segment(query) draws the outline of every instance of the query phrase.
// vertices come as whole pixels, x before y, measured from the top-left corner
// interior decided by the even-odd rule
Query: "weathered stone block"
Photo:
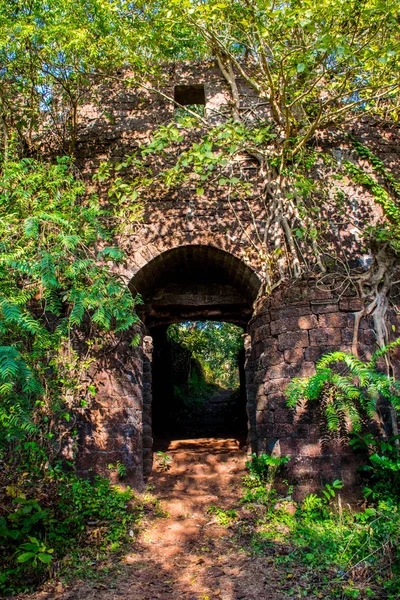
[[[360,330],[359,335],[359,339],[360,343],[373,347],[376,343],[376,337],[375,333],[371,330]]]
[[[306,362],[307,361],[313,362],[317,362],[323,355],[334,351],[338,349],[337,347],[333,346],[311,346],[305,349],[304,354]]]
[[[284,438],[282,437],[288,438],[294,434],[295,434],[295,429],[294,425],[290,424],[276,423],[275,425],[274,423],[272,434],[278,438]]]
[[[320,315],[318,319],[320,327],[327,328],[346,328],[349,324],[349,317],[347,314],[339,313],[329,313]]]
[[[360,311],[363,307],[364,303],[362,299],[354,297],[355,298],[344,298],[340,299],[339,304],[339,309],[342,311],[351,312],[355,312]]]
[[[293,414],[291,410],[287,408],[286,409],[282,409],[274,411],[275,416],[274,421],[277,424],[293,424]]]
[[[256,385],[261,383],[263,382],[265,377],[265,373],[264,370],[257,370],[253,377],[253,380]]]
[[[318,326],[318,321],[316,315],[304,315],[302,316],[282,319],[271,322],[271,334],[276,335],[287,332],[296,332],[300,329],[305,330],[313,328]]]
[[[317,302],[311,302],[311,307],[312,313],[317,314],[331,313],[338,312],[338,304],[336,303],[330,303],[328,304],[321,301]]]
[[[277,309],[271,309],[271,319],[276,320],[288,318],[293,318],[311,314],[311,310],[308,302],[297,305],[291,305]]]
[[[299,332],[285,333],[278,336],[278,346],[280,350],[286,350],[296,348],[303,348],[309,346],[309,339],[307,331],[297,331]]]
[[[272,366],[277,365],[282,362],[282,358],[283,356],[282,352],[277,350],[273,350],[269,351],[268,347],[264,352],[262,357],[260,357],[259,366],[262,368],[268,368]]]
[[[267,405],[269,410],[287,409],[286,408],[286,396],[282,393],[274,393],[276,394],[272,394],[268,395],[267,400]]]
[[[313,442],[315,443],[302,444],[300,448],[299,449],[299,455],[303,457],[317,457],[321,456],[321,446],[319,442]]]
[[[310,345],[315,346],[330,345],[339,347],[341,343],[341,333],[339,329],[333,328],[325,328],[323,329],[315,329],[310,331]]]
[[[290,365],[291,371],[291,377],[309,377],[315,374],[315,366],[314,362],[309,362],[305,361],[298,364],[294,364]]]
[[[264,411],[265,417],[265,422],[270,424],[274,424],[276,422],[275,415],[275,411],[271,410],[267,411]]]
[[[264,386],[264,392],[266,395],[273,394],[280,392],[284,392],[290,380],[289,378],[269,380],[267,373],[265,376],[266,382]]]
[[[268,402],[267,398],[264,394],[257,396],[256,407],[257,411],[261,411],[266,409],[268,406]]]
[[[353,329],[346,328],[341,330],[341,336],[342,342],[347,344],[352,343],[353,339],[354,331]]]
[[[284,358],[286,362],[291,363],[296,363],[294,364],[301,362],[304,358],[304,350],[301,348],[295,348],[288,350],[284,351]]]
[[[257,410],[256,413],[256,422],[257,424],[261,424],[264,423],[265,415],[264,410]]]
[[[258,343],[256,342],[264,341],[270,336],[271,332],[271,327],[268,323],[267,325],[263,325],[260,327],[256,329],[253,339],[253,343]]]
[[[252,357],[255,359],[259,358],[264,352],[265,346],[265,345],[264,341],[259,341],[253,344],[252,345]]]
[[[273,435],[273,432],[275,425],[271,423],[265,422],[257,424],[257,435],[259,439],[259,446],[263,447],[263,442],[262,438],[268,438]]]
[[[284,362],[282,362],[275,366],[271,366],[268,370],[268,375],[271,380],[276,379],[288,378],[292,377],[293,370],[291,366]]]

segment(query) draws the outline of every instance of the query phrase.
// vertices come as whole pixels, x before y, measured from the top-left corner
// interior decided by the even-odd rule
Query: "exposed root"
[[[358,342],[359,326],[362,319],[371,315],[373,319],[376,338],[378,347],[382,348],[389,343],[386,321],[386,316],[388,308],[388,298],[392,286],[394,270],[395,270],[396,257],[387,244],[385,244],[375,250],[372,264],[366,273],[358,277],[356,281],[360,296],[364,301],[364,307],[355,313],[355,320],[352,347],[352,352],[356,357],[358,354]],[[386,355],[386,360],[388,372],[390,374],[390,359]]]

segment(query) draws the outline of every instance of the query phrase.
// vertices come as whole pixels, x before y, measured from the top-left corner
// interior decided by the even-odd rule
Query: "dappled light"
[[[399,154],[400,142],[399,0],[145,0],[0,0],[0,596],[12,600],[351,600],[398,600],[400,596],[400,205]]]

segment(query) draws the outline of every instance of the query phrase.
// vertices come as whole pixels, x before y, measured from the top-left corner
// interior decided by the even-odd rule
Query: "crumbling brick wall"
[[[157,279],[161,271],[172,267],[162,259],[169,252],[175,249],[211,248],[221,251],[227,258],[217,259],[212,255],[204,265],[204,271],[220,268],[232,272],[233,260],[238,261],[240,276],[232,282],[230,319],[248,327],[246,379],[249,449],[260,452],[270,451],[279,439],[280,453],[289,455],[288,476],[303,491],[320,483],[339,478],[351,486],[355,486],[355,459],[348,450],[336,444],[321,445],[318,415],[308,411],[302,415],[294,415],[286,408],[284,392],[290,378],[308,376],[314,373],[316,361],[326,352],[341,349],[349,352],[353,335],[354,312],[359,308],[359,300],[352,296],[352,288],[344,295],[321,289],[311,277],[295,282],[288,271],[286,280],[267,297],[263,291],[264,266],[256,247],[268,214],[257,193],[257,171],[251,163],[247,165],[255,180],[255,195],[246,203],[229,198],[225,187],[205,189],[200,196],[190,184],[159,195],[155,189],[143,202],[143,218],[121,229],[117,240],[128,258],[118,271],[133,291],[151,261],[158,261],[158,267],[148,275]],[[166,68],[160,96],[156,91],[128,88],[121,83],[112,88],[108,85],[99,85],[93,91],[90,99],[80,110],[80,125],[77,146],[77,164],[86,179],[107,204],[108,198],[108,183],[92,183],[92,176],[97,172],[102,161],[117,162],[149,140],[156,127],[173,119],[174,105],[166,96],[173,97],[175,85],[204,85],[205,117],[217,124],[229,115],[229,91],[223,76],[213,62],[198,65],[177,65]],[[152,466],[151,388],[151,340],[144,313],[141,346],[132,350],[128,342],[120,344],[103,360],[99,360],[92,374],[97,390],[96,405],[81,432],[79,458],[81,470],[107,470],[107,464],[119,460],[127,465],[130,478],[139,488]],[[337,184],[352,194],[352,214],[337,214],[334,202],[320,207],[325,219],[332,224],[332,248],[339,248],[354,265],[360,260],[360,233],[367,218],[373,222],[381,213],[366,191],[344,180]],[[180,313],[201,318],[228,318],[224,308],[216,310],[209,298],[212,294],[200,279],[185,291],[194,307],[198,298],[197,312]],[[351,151],[340,133],[334,132],[314,142],[317,153],[331,149],[343,160],[351,156]],[[268,119],[268,109],[242,81],[240,88],[243,106],[248,107],[249,119],[255,114]],[[375,336],[370,322],[362,321],[360,332],[360,354],[368,357],[375,349]],[[252,288],[248,305],[235,314],[235,285],[242,296],[245,285]],[[332,175],[332,168],[317,160],[314,176],[320,179]],[[393,143],[382,133],[382,147],[387,149],[388,167],[393,165]],[[160,284],[159,289],[174,305],[173,292]],[[399,327],[397,312],[392,312],[392,323]],[[152,326],[157,323],[157,312],[153,312]],[[254,294],[254,280],[260,282]],[[251,284],[249,272],[254,274]]]

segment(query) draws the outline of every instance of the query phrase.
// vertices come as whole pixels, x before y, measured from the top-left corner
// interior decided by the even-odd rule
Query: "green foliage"
[[[364,160],[368,161],[373,172],[373,176],[362,168],[350,162],[346,162],[345,166],[352,180],[368,188],[377,202],[382,208],[387,221],[366,229],[366,235],[379,241],[388,243],[396,253],[400,252],[400,209],[399,205],[400,197],[400,181],[393,176],[385,167],[382,161],[365,146],[352,137],[352,143],[358,155]],[[377,175],[383,182],[382,186],[377,180]]]
[[[240,350],[243,346],[242,336],[243,330],[233,324],[208,321],[204,322],[193,322],[171,325],[168,330],[168,337],[191,352],[193,357],[198,360],[204,372],[207,383],[227,388],[239,386],[238,357]]]
[[[155,184],[161,189],[189,182],[201,196],[205,186],[227,189],[230,196],[246,201],[255,192],[245,170],[235,168],[245,154],[255,158],[274,185],[287,178],[289,184],[281,190],[285,202],[269,211],[281,220],[295,213],[293,233],[297,244],[316,241],[321,230],[318,209],[308,201],[315,189],[304,171],[313,167],[316,153],[305,148],[313,133],[363,113],[376,112],[396,118],[398,95],[398,21],[396,0],[368,0],[356,6],[352,0],[277,4],[272,2],[166,0],[151,2],[49,0],[45,2],[0,0],[0,125],[0,456],[7,468],[3,486],[9,511],[0,521],[0,533],[6,553],[0,583],[7,594],[30,587],[48,572],[48,565],[62,563],[68,551],[74,567],[86,555],[119,543],[135,519],[126,509],[130,498],[100,479],[90,484],[64,472],[57,459],[62,432],[76,438],[75,413],[96,395],[95,387],[82,383],[82,375],[91,363],[93,346],[101,347],[106,332],[119,333],[135,323],[134,303],[127,287],[114,273],[124,256],[113,240],[112,229],[117,223],[130,223],[141,217],[140,197]],[[160,65],[168,61],[216,58],[227,75],[233,98],[231,119],[218,126],[208,124],[201,111],[182,110],[173,123],[163,124],[147,144],[113,168],[105,163],[96,177],[101,184],[114,177],[109,190],[110,214],[83,186],[70,159],[55,155],[75,152],[79,105],[90,96],[94,83],[126,78],[123,85],[144,87],[153,78],[157,89],[163,89]],[[336,355],[332,363],[344,362],[351,374],[337,373],[328,361],[309,382],[293,384],[290,403],[294,406],[303,396],[312,401],[323,395],[330,431],[339,431],[348,418],[356,431],[360,429],[358,404],[372,414],[379,393],[398,408],[399,384],[377,372],[375,361],[365,366],[348,357]],[[207,331],[207,325],[188,332],[177,327],[174,334],[196,355],[210,383],[226,386],[238,385],[237,371],[233,369],[241,343],[239,332],[221,325]],[[355,144],[356,150],[384,180],[383,186],[355,166],[347,165],[352,178],[372,191],[392,225],[375,228],[374,235],[398,249],[398,207],[392,196],[398,193],[398,184],[373,154]],[[234,104],[238,77],[243,78],[272,109],[267,118],[254,118]],[[370,454],[373,475],[385,472],[392,478],[397,472],[396,456],[387,448]],[[266,484],[278,465],[262,461],[248,480],[267,505]],[[90,329],[91,339],[82,354],[73,343]],[[387,507],[380,507],[378,521],[392,531]],[[272,259],[262,238],[260,256],[271,271]],[[31,158],[43,155],[39,140],[44,138],[53,160]],[[362,535],[367,517],[354,541],[364,547]],[[92,520],[101,534],[90,539]],[[124,476],[124,465],[116,464],[118,475]],[[203,383],[199,378],[191,382],[197,390]],[[375,547],[369,540],[364,546],[373,552]]]
[[[340,480],[336,480],[331,484],[327,484],[322,488],[320,497],[316,493],[311,493],[306,496],[302,504],[302,510],[309,513],[317,511],[319,512],[325,509],[326,506],[335,498],[336,494],[336,490],[342,489],[343,485]]]
[[[368,161],[371,165],[375,173],[381,175],[384,181],[385,185],[392,190],[399,199],[400,197],[400,181],[394,177],[395,176],[386,169],[382,160],[374,154],[372,152],[370,149],[363,145],[357,140],[355,138],[351,138],[353,146],[359,156],[363,159]]]
[[[192,361],[190,371],[189,378],[187,384],[174,384],[174,396],[176,400],[180,402],[183,407],[189,410],[199,408],[203,406],[206,399],[215,393],[217,388],[215,384],[209,382],[212,376],[207,368],[207,364],[204,369],[199,362]]]
[[[250,475],[244,477],[243,483],[246,489],[243,499],[244,502],[251,502],[255,501],[260,504],[267,504],[271,502],[271,498],[275,495],[272,487],[276,475],[281,469],[291,458],[287,456],[273,456],[266,454],[262,454],[258,455],[254,453],[251,456],[251,460],[245,463]]]
[[[382,223],[366,229],[366,235],[382,242],[387,242],[396,253],[400,252],[400,230],[399,226],[400,218],[400,214],[399,201],[392,199],[388,191],[383,188],[371,175],[367,173],[360,167],[350,162],[346,162],[345,167],[352,180],[368,188],[372,194],[375,200],[382,208],[385,216],[389,223]]]
[[[19,473],[15,479],[15,483],[7,487],[6,493],[1,499],[2,505],[7,507],[6,515],[0,519],[0,543],[3,549],[0,561],[0,592],[6,594],[30,590],[45,577],[51,565],[56,562],[59,575],[67,574],[71,569],[88,568],[94,558],[99,559],[99,553],[105,554],[117,546],[131,541],[130,530],[136,529],[141,510],[132,504],[132,493],[129,488],[124,491],[110,485],[108,480],[98,477],[92,482],[62,472],[60,468],[54,470],[49,468],[34,475],[30,473]]]
[[[291,459],[287,456],[279,457],[281,456],[273,456],[266,454],[262,454],[258,455],[254,453],[251,456],[251,460],[246,462],[246,466],[249,471],[250,475],[257,477],[261,479],[266,480],[271,470],[275,470],[275,471],[288,462]]]
[[[362,416],[361,411],[365,411],[370,418],[376,416],[377,400],[382,397],[391,404],[395,410],[400,410],[400,382],[380,371],[377,366],[377,361],[400,343],[400,338],[373,355],[370,361],[364,362],[352,355],[342,352],[333,352],[322,357],[316,366],[316,374],[306,379],[293,379],[287,389],[287,405],[292,408],[320,400],[328,430],[333,435],[340,435],[345,438],[349,432],[357,433],[361,432]],[[346,368],[338,371],[337,367],[342,365]]]
[[[216,516],[215,518],[219,525],[228,527],[236,520],[238,519],[238,514],[236,510],[230,509],[225,510],[220,508],[216,506],[211,506],[206,510],[207,514]]]
[[[268,495],[261,495],[258,480],[247,479],[243,501],[254,516],[254,522],[245,530],[252,532],[252,546],[255,553],[267,553],[268,561],[272,555],[276,563],[285,565],[289,572],[297,565],[302,564],[302,578],[301,593],[308,597],[344,598],[356,592],[360,598],[373,597],[383,597],[395,600],[399,595],[400,555],[398,549],[400,518],[398,498],[383,500],[376,496],[375,503],[355,512],[347,504],[343,507],[336,493],[343,487],[340,481],[327,484],[319,494],[309,493],[300,505],[293,501],[290,495],[280,499],[274,491]]]
[[[19,549],[25,551],[17,556],[17,563],[23,563],[30,562],[35,568],[39,561],[45,564],[49,564],[53,559],[53,554],[54,550],[46,547],[46,545],[40,542],[37,538],[30,536],[28,542],[22,543]]]
[[[118,478],[122,479],[126,476],[127,472],[127,469],[125,465],[119,461],[117,461],[116,465],[110,464],[108,465],[108,469],[112,471],[114,470],[117,472]]]
[[[368,457],[368,463],[361,468],[363,473],[368,479],[368,488],[364,491],[368,496],[372,494],[372,496],[387,499],[400,496],[400,453],[399,442],[400,436],[394,436],[387,439],[380,439],[374,438],[372,434],[367,434],[363,436],[354,436],[350,441],[350,445],[357,451]]]
[[[0,590],[6,593],[30,589],[44,579],[55,563],[62,564],[68,552],[74,565],[81,563],[80,552],[84,547],[89,558],[94,541],[87,537],[88,521],[102,521],[100,538],[103,551],[108,551],[110,544],[125,539],[127,526],[137,519],[126,511],[132,493],[115,490],[104,479],[91,483],[66,474],[59,462],[60,441],[66,433],[74,440],[76,436],[75,415],[97,394],[93,385],[83,384],[81,376],[92,362],[92,346],[100,347],[106,332],[118,333],[129,328],[136,320],[133,298],[124,283],[113,272],[115,265],[123,259],[123,254],[113,243],[107,216],[96,197],[87,195],[84,186],[74,175],[73,161],[61,157],[52,164],[29,158],[19,159],[11,145],[0,170],[0,456],[6,468],[0,476],[6,494],[0,501],[8,510],[0,520],[0,534],[4,555],[1,559]],[[78,352],[73,340],[90,329],[91,337],[83,353]],[[116,466],[120,478],[127,472],[123,464]]]
[[[354,3],[349,0],[338,3],[330,0],[321,4],[290,2],[278,5],[268,0],[261,2],[225,1],[196,2],[175,0],[157,4],[158,14],[164,25],[164,43],[168,40],[174,45],[179,38],[182,53],[196,47],[198,57],[216,56],[228,73],[230,66],[235,68],[261,97],[268,98],[272,108],[271,118],[285,136],[282,150],[301,148],[303,140],[318,128],[339,120],[347,113],[361,107],[365,112],[378,106],[380,97],[392,98],[396,94],[398,82],[395,75],[398,71],[395,58],[398,48],[396,33],[396,3],[370,0],[357,7],[355,18]],[[185,34],[178,38],[177,33],[179,29]],[[325,95],[320,99],[321,87]],[[366,35],[369,43],[364,44]]]
[[[0,434],[0,453],[6,442],[21,440],[38,432],[38,424],[48,409],[58,412],[60,418],[69,420],[70,414],[61,397],[70,396],[77,384],[74,370],[78,365],[78,358],[71,345],[71,336],[79,327],[84,328],[91,324],[93,339],[103,330],[123,331],[135,323],[134,302],[128,288],[112,272],[112,262],[119,262],[123,256],[119,249],[110,244],[111,238],[104,225],[105,214],[96,197],[84,197],[84,186],[73,176],[73,164],[68,158],[62,158],[52,165],[32,159],[21,159],[9,156],[0,172],[0,420],[2,426]],[[80,368],[87,366],[87,358],[81,361]],[[81,389],[76,392],[82,397]]]
[[[171,457],[164,452],[160,451],[157,451],[156,455],[157,459],[157,463],[160,470],[163,471],[168,471],[171,467]]]

